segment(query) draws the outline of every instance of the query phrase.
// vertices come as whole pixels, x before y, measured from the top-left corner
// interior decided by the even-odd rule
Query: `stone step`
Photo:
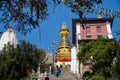
[[[57,77],[56,77],[53,75],[51,75],[49,76],[50,80],[75,80],[73,76],[71,74],[69,70],[65,69],[64,70],[63,75],[61,75]]]

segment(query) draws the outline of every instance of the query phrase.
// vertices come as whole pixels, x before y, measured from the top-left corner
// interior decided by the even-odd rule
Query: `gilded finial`
[[[9,29],[12,29],[12,26],[10,24]]]
[[[67,29],[66,23],[64,22],[63,22],[61,30],[62,29]]]
[[[97,17],[98,18],[102,18],[101,13],[101,11],[99,11]]]
[[[65,21],[62,25],[60,32],[60,34],[61,36],[66,35],[66,37],[69,33],[69,29],[68,31]]]

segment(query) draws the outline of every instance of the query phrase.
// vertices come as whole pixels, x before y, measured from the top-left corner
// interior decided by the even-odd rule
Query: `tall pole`
[[[78,66],[78,74],[79,72],[81,78],[82,75],[82,70],[83,72],[82,68],[83,66],[82,62],[81,62],[77,60],[76,59]],[[78,50],[79,45],[79,41],[80,37],[78,37],[82,34],[79,33],[77,34],[76,35],[76,50],[78,51],[76,51],[78,55],[79,49]]]
[[[80,29],[80,23],[76,23],[76,55],[77,57],[78,50],[79,52],[78,48],[79,44],[79,39],[81,38],[80,34],[81,36],[80,32],[81,34]],[[80,72],[80,66],[81,68],[80,63],[78,60],[76,56],[76,60],[77,69],[77,73],[78,73],[82,74]]]

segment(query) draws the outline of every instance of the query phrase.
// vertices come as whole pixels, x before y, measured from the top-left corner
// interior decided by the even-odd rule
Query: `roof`
[[[108,21],[112,23],[113,23],[113,19],[115,18],[83,18],[83,20],[82,18],[83,22],[90,22],[93,21],[91,22],[98,21]],[[73,22],[80,22],[81,19],[72,19]]]

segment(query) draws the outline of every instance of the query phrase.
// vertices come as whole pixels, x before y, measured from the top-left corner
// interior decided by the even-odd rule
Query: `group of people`
[[[63,73],[64,70],[61,64],[59,67],[57,64],[55,68],[54,66],[51,71],[52,75],[56,76],[54,77],[58,77],[64,74]]]
[[[64,70],[61,64],[59,67],[57,64],[56,66],[50,67],[49,71],[47,68],[45,71],[47,75],[46,74],[45,80],[51,80],[49,78],[49,74],[51,74],[55,76],[56,77],[58,77],[62,75]]]
[[[52,66],[52,65],[49,67],[50,68],[45,70],[47,74],[47,77],[46,75],[45,80],[49,80],[49,75],[51,74],[55,76],[56,77],[57,77],[61,76],[61,78],[64,72],[64,68],[68,68],[66,69],[70,70],[70,65],[67,65],[66,67],[61,64],[58,66],[59,65]]]

